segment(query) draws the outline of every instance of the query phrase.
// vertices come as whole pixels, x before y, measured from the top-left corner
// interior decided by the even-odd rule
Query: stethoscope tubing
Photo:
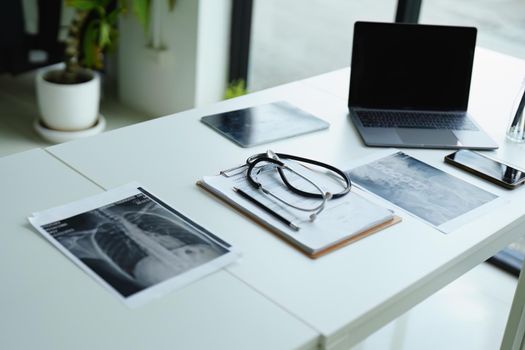
[[[287,168],[290,169],[281,159],[285,160],[288,159],[313,165],[328,169],[340,176],[346,185],[345,189],[339,193],[331,194],[331,198],[334,199],[342,197],[349,193],[351,189],[352,183],[348,175],[339,169],[331,165],[311,159],[287,154],[281,153],[274,153],[279,159],[272,158],[267,155],[267,153],[261,153],[249,157],[246,162],[248,166],[247,173],[247,180],[250,184],[252,186],[257,189],[261,189],[262,185],[253,178],[252,172],[256,165],[262,162],[274,163],[277,167],[278,172],[283,182],[289,190],[301,196],[309,198],[326,199],[324,193],[317,193],[307,192],[297,188],[290,183],[284,173],[283,169]]]

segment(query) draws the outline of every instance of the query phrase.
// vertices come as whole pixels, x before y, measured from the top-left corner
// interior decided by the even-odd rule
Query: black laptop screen
[[[349,100],[349,107],[405,109],[451,111],[461,111],[467,109],[476,37],[476,29],[471,27],[458,27],[386,23],[355,22]]]

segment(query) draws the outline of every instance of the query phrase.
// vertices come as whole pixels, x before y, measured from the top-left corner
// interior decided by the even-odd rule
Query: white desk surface
[[[25,219],[32,213],[101,192],[100,188],[43,150],[34,150],[0,159],[0,190],[3,199],[0,214],[0,274],[2,281],[0,292],[0,349],[257,349],[315,348],[318,341],[317,333],[225,270],[221,270],[186,287],[136,309],[130,309],[90,278],[36,232]]]
[[[378,149],[364,147],[349,119],[346,104],[348,69],[271,89],[114,131],[91,138],[48,148],[50,152],[101,186],[108,189],[136,179],[208,229],[236,245],[243,251],[244,257],[239,263],[228,268],[230,272],[321,333],[321,345],[327,348],[348,348],[518,238],[525,222],[525,188],[510,193],[444,164],[441,158],[451,151],[410,149],[405,151],[472,183],[509,197],[510,203],[462,227],[448,236],[401,212],[402,223],[316,260],[310,260],[267,231],[195,186],[195,181],[202,177],[243,162],[250,155],[270,148],[276,151],[301,155],[341,166],[354,159],[371,154]],[[331,129],[249,149],[240,148],[199,122],[199,118],[205,115],[268,102],[276,100],[286,100],[330,122]],[[470,108],[479,122],[502,146],[498,154],[515,164],[525,167],[525,147],[505,143],[503,136],[509,117],[508,112],[525,72],[525,62],[486,50],[477,49]]]

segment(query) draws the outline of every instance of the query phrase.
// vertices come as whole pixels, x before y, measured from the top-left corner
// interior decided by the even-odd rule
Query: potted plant
[[[65,65],[61,68],[53,67],[41,70],[37,75],[36,80],[37,99],[42,119],[36,123],[36,127],[40,134],[51,141],[63,142],[70,136],[85,136],[104,130],[105,122],[99,112],[100,88],[100,76],[97,71],[102,69],[104,64],[104,53],[115,44],[117,37],[118,16],[126,10],[125,0],[65,0],[66,5],[75,9],[75,14],[68,29],[65,52]],[[132,7],[140,22],[146,27],[150,0],[132,0]]]

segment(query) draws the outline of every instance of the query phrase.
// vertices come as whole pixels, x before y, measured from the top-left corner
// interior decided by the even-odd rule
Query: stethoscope
[[[256,189],[282,203],[298,210],[313,213],[309,216],[310,221],[314,221],[318,215],[322,212],[328,200],[339,198],[349,194],[352,185],[350,178],[342,171],[334,166],[311,159],[301,157],[282,153],[276,153],[269,150],[265,153],[262,153],[251,156],[245,161],[248,167],[246,177],[249,184]],[[285,186],[292,192],[298,195],[309,198],[321,199],[321,203],[313,208],[306,208],[298,206],[274,194],[257,180],[257,175],[261,173],[264,168],[264,163],[268,164],[272,164],[276,167],[280,177]],[[335,194],[323,191],[323,189],[311,180],[286,164],[283,160],[293,160],[298,162],[310,164],[327,169],[338,175],[346,185],[341,192]],[[317,192],[310,192],[299,189],[290,182],[284,172],[285,169],[306,181],[313,186]],[[258,167],[256,165],[263,165]]]

